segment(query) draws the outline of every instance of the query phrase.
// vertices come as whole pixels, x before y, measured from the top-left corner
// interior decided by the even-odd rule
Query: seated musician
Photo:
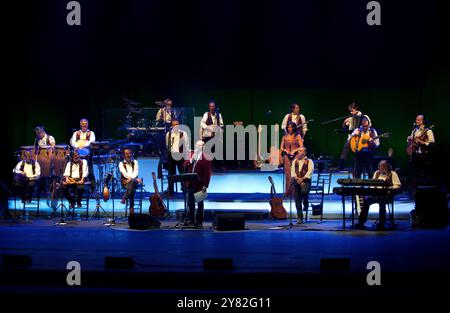
[[[287,132],[282,138],[281,147],[280,145],[281,157],[283,162],[285,175],[285,189],[284,196],[289,196],[290,192],[291,172],[291,167],[292,161],[303,145],[303,140],[301,136],[297,133],[296,124],[293,122],[289,122],[287,126]]]
[[[305,117],[304,115],[300,113],[300,105],[297,103],[292,103],[291,108],[292,112],[285,115],[285,116],[282,122],[281,127],[284,132],[287,133],[287,127],[290,122],[292,122],[299,126],[298,129],[299,134],[303,137],[305,136],[307,131],[308,131]]]
[[[39,163],[35,161],[34,156],[32,152],[28,150],[24,152],[24,159],[19,162],[16,166],[13,171],[14,175],[13,182],[14,187],[19,193],[23,203],[27,202],[31,202],[32,193],[35,187],[37,181],[40,177],[40,167]]]
[[[81,159],[77,151],[73,151],[71,155],[71,159],[66,165],[65,170],[63,176],[64,176],[62,184],[62,191],[64,195],[70,203],[70,208],[74,208],[75,204],[79,207],[81,207],[81,202],[84,190],[84,185],[86,181],[89,174],[88,166],[86,160]],[[70,191],[71,189],[75,189],[76,197],[73,196]]]
[[[183,173],[184,167],[184,159],[189,159],[183,157],[184,151],[189,151],[189,138],[188,134],[184,131],[180,129],[178,120],[174,119],[172,122],[172,126],[170,130],[166,135],[166,145],[168,153],[168,175],[175,175],[177,169],[180,174]],[[170,180],[168,188],[168,194],[171,195],[174,193],[174,183]]]
[[[307,210],[309,205],[309,196],[311,184],[311,179],[313,174],[314,168],[314,164],[312,160],[307,157],[307,151],[306,147],[300,147],[295,159],[292,163],[291,171],[291,175],[292,179],[289,185],[292,187],[295,198],[295,202],[297,213],[297,224],[303,223],[303,218],[302,205],[303,203],[303,209]]]
[[[198,140],[195,146],[195,150],[190,160],[187,165],[186,173],[196,173],[200,180],[191,184],[187,184],[188,192],[189,221],[184,224],[187,225],[192,224],[197,227],[202,227],[204,216],[204,202],[202,201],[198,202],[198,207],[197,214],[195,214],[195,198],[194,194],[200,191],[206,192],[210,182],[211,174],[212,170],[211,169],[212,164],[211,157],[206,156],[203,150],[205,144],[202,140]]]
[[[53,148],[56,144],[55,139],[53,136],[49,135],[45,132],[44,126],[36,126],[34,130],[36,135],[35,142],[34,144],[35,148],[40,147],[46,147],[50,146]]]
[[[384,229],[385,225],[386,215],[386,204],[393,201],[393,194],[388,194],[386,197],[380,196],[375,197],[371,196],[365,198],[363,206],[359,215],[359,222],[355,224],[355,228],[360,229],[365,229],[364,225],[367,220],[370,206],[375,203],[379,203],[379,220],[378,229]],[[378,166],[378,170],[373,174],[373,179],[380,179],[386,181],[386,187],[390,189],[401,189],[401,183],[398,174],[394,171],[391,170],[391,166],[386,160],[382,160]],[[382,188],[381,186],[376,188]]]
[[[360,150],[356,152],[355,158],[354,173],[354,178],[360,178],[365,170],[370,178],[373,174],[373,151],[379,147],[380,143],[377,132],[374,128],[370,127],[370,122],[367,118],[363,117],[361,122],[361,126],[353,131],[349,138],[349,142],[353,137],[363,138],[368,137],[368,145]]]
[[[140,178],[138,178],[139,168],[138,161],[133,159],[132,155],[132,151],[129,149],[124,149],[123,154],[124,160],[119,163],[119,170],[121,174],[121,183],[122,187],[126,189],[125,193],[122,198],[121,203],[125,204],[127,199],[129,201],[129,206],[130,214],[134,214],[134,200],[137,187],[141,182]]]

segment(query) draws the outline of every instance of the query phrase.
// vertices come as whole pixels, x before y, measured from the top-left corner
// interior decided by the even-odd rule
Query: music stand
[[[184,222],[187,218],[187,195],[188,191],[186,187],[186,182],[192,183],[197,182],[199,182],[199,178],[197,174],[198,173],[184,173],[186,174],[172,175],[168,176],[169,184],[174,183],[178,183],[178,182],[182,183],[183,187],[184,201],[184,220],[183,220],[178,223],[177,223],[175,227],[178,227],[179,224]]]

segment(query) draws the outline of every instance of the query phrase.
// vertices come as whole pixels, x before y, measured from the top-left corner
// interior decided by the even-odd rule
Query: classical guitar
[[[271,207],[271,213],[270,211],[271,216],[275,219],[286,219],[287,217],[287,212],[284,207],[283,204],[283,200],[280,198],[276,196],[276,192],[275,187],[273,180],[271,176],[268,177],[268,178],[271,185],[271,198],[269,202]]]
[[[365,148],[369,147],[370,142],[371,138],[373,140],[380,138],[389,138],[391,134],[387,132],[375,137],[370,137],[370,133],[361,133],[361,135],[356,135],[350,138],[350,147],[353,152],[359,152]]]
[[[153,171],[152,173],[153,183],[155,193],[150,197],[150,205],[149,210],[150,214],[156,217],[163,217],[165,216],[167,212],[167,208],[162,198],[159,193],[157,185],[156,175]]]

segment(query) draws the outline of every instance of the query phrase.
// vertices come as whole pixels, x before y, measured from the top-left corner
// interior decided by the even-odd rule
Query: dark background
[[[446,126],[450,103],[449,52],[448,48],[450,8],[448,0],[422,1],[416,0],[380,1],[382,26],[367,26],[366,19],[368,1],[354,0],[333,1],[329,0],[288,1],[284,0],[174,1],[170,0],[80,1],[82,26],[67,26],[67,1],[56,0],[14,4],[4,12],[8,21],[5,30],[10,56],[4,60],[14,69],[8,78],[7,93],[14,96],[6,105],[12,112],[6,120],[7,140],[2,143],[7,166],[3,166],[2,177],[7,177],[15,162],[13,153],[19,146],[33,144],[33,126],[44,123],[48,132],[56,137],[57,143],[68,143],[71,128],[77,128],[80,117],[89,117],[91,127],[102,140],[102,109],[123,107],[122,97],[134,99],[149,107],[156,100],[171,96],[177,106],[193,106],[198,115],[204,112],[210,98],[216,99],[227,124],[240,119],[246,124],[279,123],[294,101],[299,102],[306,117],[316,119],[310,125],[311,151],[317,156],[323,154],[338,157],[344,138],[334,133],[340,122],[323,127],[320,122],[347,114],[346,107],[352,101],[358,101],[364,112],[370,115],[376,128],[392,132],[392,137],[381,145],[381,153],[393,147],[399,165],[406,169],[405,138],[410,133],[415,116],[422,112],[436,127],[438,166],[444,174],[449,172],[445,160],[450,151],[448,143],[450,132]],[[269,110],[273,112],[268,118],[263,114]]]

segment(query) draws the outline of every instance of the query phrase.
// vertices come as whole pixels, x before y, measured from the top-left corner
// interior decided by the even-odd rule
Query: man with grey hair
[[[309,204],[309,196],[311,185],[311,181],[314,169],[314,164],[312,160],[307,157],[307,147],[300,147],[297,154],[295,159],[292,163],[291,168],[291,187],[294,194],[297,213],[297,224],[303,223],[303,216],[302,203],[303,205],[303,209],[307,211]]]

